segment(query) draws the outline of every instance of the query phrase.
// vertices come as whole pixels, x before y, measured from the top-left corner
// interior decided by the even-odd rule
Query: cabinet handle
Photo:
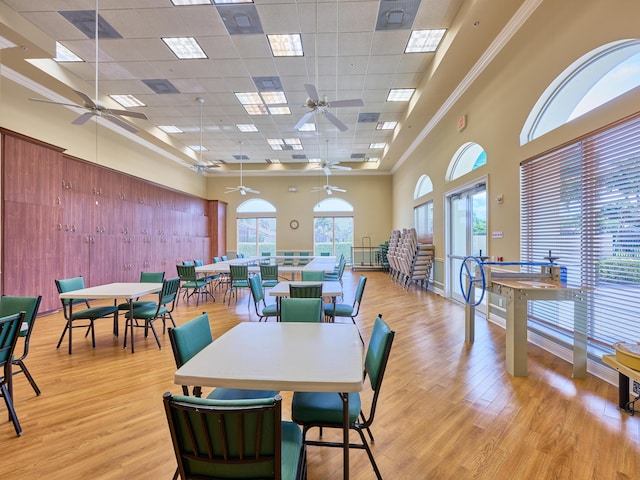
[[[62,224],[58,224],[58,231],[62,231]]]
[[[71,231],[74,232],[76,231],[76,226],[74,225],[71,226]]]
[[[61,197],[60,196],[56,196],[56,203],[57,205],[61,205],[62,204],[61,199]]]

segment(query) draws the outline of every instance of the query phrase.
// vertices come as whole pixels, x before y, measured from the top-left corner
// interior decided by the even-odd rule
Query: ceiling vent
[[[95,39],[95,18],[96,12],[92,10],[75,10],[71,11],[59,11],[60,14],[77,28],[90,39]],[[98,23],[99,39],[113,39],[122,38],[122,36],[100,15],[98,15]]]
[[[180,93],[176,87],[169,81],[165,79],[146,79],[141,81],[157,94],[171,94]]]
[[[253,34],[264,34],[255,4],[232,4],[216,5],[218,12],[230,35]]]
[[[411,29],[413,25],[417,11],[420,5],[420,0],[381,0],[379,7],[376,25],[376,31],[403,29]]]

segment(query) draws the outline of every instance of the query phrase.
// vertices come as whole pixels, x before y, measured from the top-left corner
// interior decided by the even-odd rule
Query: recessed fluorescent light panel
[[[142,107],[147,106],[138,99],[132,95],[109,95],[110,97],[124,107],[128,108],[133,107]]]
[[[300,56],[304,55],[302,43],[300,34],[293,34],[289,35],[285,34],[271,34],[267,36],[274,58],[275,57]]]
[[[243,107],[248,114],[251,115],[268,115],[267,107],[263,104],[258,104],[260,105],[243,105]]]
[[[280,91],[281,92],[263,92],[260,94],[265,104],[269,105],[282,104],[286,104],[287,102],[285,93]]]
[[[278,159],[265,159],[266,163],[271,164],[281,164],[280,160]]]
[[[163,37],[162,39],[164,42],[179,59],[204,59],[208,58],[194,37]]]
[[[65,46],[58,42],[56,42],[56,56],[54,60],[57,62],[83,62],[84,60],[65,47]]]
[[[235,92],[235,95],[238,99],[242,105],[259,105],[263,103],[262,99],[257,92]]]
[[[197,152],[204,151],[210,151],[206,147],[198,145],[191,145],[187,147]]]
[[[381,149],[385,148],[386,144],[387,143],[382,142],[380,143],[371,143],[369,146],[370,149]]]
[[[257,132],[259,131],[257,127],[253,124],[236,124],[236,127],[242,132]]]
[[[281,106],[279,107],[268,107],[269,113],[272,115],[287,115],[291,114],[291,111],[289,107],[285,106]]]
[[[412,96],[415,91],[412,87],[408,89],[394,89],[390,90],[387,100],[389,102],[397,102],[406,101],[410,100]]]
[[[414,30],[411,35],[404,53],[411,53],[434,52],[438,47],[447,29],[433,29],[431,30]]]
[[[295,138],[293,139],[267,139],[268,144],[270,145],[272,149],[277,151],[282,150],[303,150],[303,148],[300,139]]]
[[[208,0],[171,0],[174,6],[193,5],[210,5],[212,1]]]
[[[185,132],[176,126],[172,125],[157,125],[158,128],[166,133],[171,134],[180,134]]]
[[[384,122],[379,122],[376,127],[377,130],[391,130],[395,129],[397,125],[397,121],[388,121]]]
[[[220,4],[224,4],[243,3],[254,3],[253,0],[214,0],[214,4],[218,5]]]

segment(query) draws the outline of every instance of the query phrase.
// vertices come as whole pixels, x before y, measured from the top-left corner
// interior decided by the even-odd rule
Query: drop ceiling
[[[165,148],[192,166],[201,157],[188,146],[203,144],[202,161],[222,165],[202,173],[211,175],[236,169],[242,155],[246,172],[268,170],[276,165],[280,172],[306,172],[310,158],[351,166],[354,173],[360,170],[391,171],[394,162],[385,158],[388,148],[371,148],[390,144],[400,132],[412,101],[388,102],[387,97],[393,88],[418,88],[437,53],[404,53],[411,31],[425,29],[449,29],[464,0],[297,1],[257,0],[253,3],[218,7],[214,4],[176,6],[169,0],[99,0],[99,14],[116,32],[115,38],[99,38],[98,62],[99,98],[108,100],[108,95],[133,95],[146,106],[129,109],[146,114],[149,120],[132,119],[139,136],[166,140]],[[86,61],[77,63],[63,62],[58,64],[64,75],[54,75],[55,69],[48,68],[46,87],[73,102],[80,101],[69,87],[80,89],[93,97],[96,71],[96,41],[68,20],[70,11],[95,11],[96,0],[6,0],[1,2],[47,35],[46,51],[52,52],[56,41]],[[307,111],[305,84],[315,84],[322,100],[362,99],[365,106],[329,109],[349,130],[340,131],[320,113],[310,117],[316,131],[298,131],[294,126]],[[270,90],[283,90],[290,115],[249,115],[235,94]],[[296,57],[274,57],[266,36],[270,34],[300,34],[305,55]],[[161,38],[193,36],[208,58],[180,61]],[[273,150],[268,139],[300,140],[301,150]],[[174,126],[184,132],[166,135],[157,126]],[[381,122],[399,122],[395,129],[380,129]],[[241,132],[237,125],[254,125],[258,131]],[[72,86],[69,77],[82,81]],[[199,99],[202,98],[202,133]],[[65,108],[44,104],[42,108]]]

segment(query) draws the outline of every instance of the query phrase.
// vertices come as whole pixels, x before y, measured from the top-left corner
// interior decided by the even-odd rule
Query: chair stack
[[[392,232],[389,242],[387,257],[389,264],[389,272],[392,279],[406,290],[414,283],[421,287],[427,289],[431,271],[434,254],[434,245],[422,244],[417,241],[417,234],[414,228],[410,229],[396,230]]]

